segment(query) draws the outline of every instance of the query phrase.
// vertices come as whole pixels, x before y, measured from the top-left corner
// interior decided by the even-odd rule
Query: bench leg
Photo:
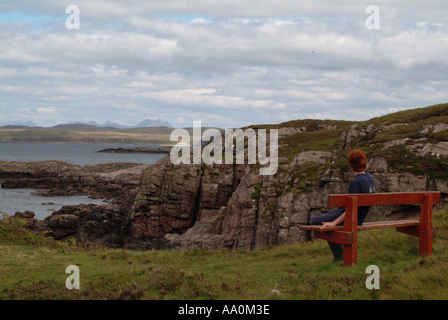
[[[423,197],[422,205],[421,207],[419,235],[419,251],[420,253],[428,256],[432,255],[432,228],[433,230],[432,223],[433,199],[431,194],[424,194]]]
[[[353,266],[357,264],[357,246],[355,243],[351,245],[344,245],[343,248],[343,256],[344,266]]]
[[[353,196],[347,198],[347,202],[345,218],[344,225],[344,231],[352,233],[353,240],[351,244],[344,244],[343,249],[343,256],[344,266],[352,266],[357,264],[357,224],[358,208],[358,204],[357,197]]]

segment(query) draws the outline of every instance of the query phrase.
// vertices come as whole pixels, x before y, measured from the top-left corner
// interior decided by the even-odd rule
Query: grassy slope
[[[434,213],[434,225],[438,227],[437,236],[434,241],[434,254],[430,257],[422,257],[418,252],[418,239],[389,229],[359,232],[358,266],[346,268],[330,262],[332,257],[326,243],[320,240],[312,242],[270,247],[252,251],[153,251],[139,252],[116,249],[95,249],[87,250],[32,235],[16,223],[0,222],[0,299],[220,299],[419,299],[448,299],[448,250],[448,209]],[[81,290],[66,290],[65,285],[65,268],[70,265],[78,265],[80,270]],[[380,268],[380,290],[368,290],[365,285],[368,275],[365,270],[371,264]],[[270,289],[280,289],[281,296],[265,296]]]

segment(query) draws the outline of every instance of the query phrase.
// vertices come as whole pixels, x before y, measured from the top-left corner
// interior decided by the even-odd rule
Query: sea
[[[90,145],[88,144],[35,144],[13,143],[0,143],[0,161],[13,161],[24,162],[35,161],[58,160],[82,166],[89,164],[94,165],[113,162],[126,162],[142,164],[151,164],[155,163],[160,159],[168,155],[165,154],[129,154],[107,153],[98,153],[97,151],[108,148],[126,148],[144,146],[158,148],[158,145],[121,145],[99,144]],[[107,203],[106,199],[91,199],[85,196],[49,197],[45,197],[31,194],[36,190],[28,189],[6,189],[2,188],[0,183],[0,211],[12,216],[15,212],[34,211],[36,219],[41,220],[50,215],[54,211],[61,209],[65,205],[91,204],[98,204]]]

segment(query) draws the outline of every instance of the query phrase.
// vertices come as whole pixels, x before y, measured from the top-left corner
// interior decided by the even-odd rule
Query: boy
[[[352,151],[348,154],[348,161],[351,169],[356,175],[350,184],[348,194],[369,193],[376,193],[375,183],[373,178],[370,174],[365,172],[365,170],[367,163],[367,159],[365,153],[361,150],[357,149]],[[339,208],[325,214],[311,217],[309,221],[309,225],[322,225],[326,227],[337,226],[337,225],[342,226],[345,219],[345,208]],[[336,244],[328,241],[331,250],[334,256],[333,262],[335,262],[343,259],[343,249],[342,244]],[[358,225],[362,225],[369,211],[370,207],[358,207]]]

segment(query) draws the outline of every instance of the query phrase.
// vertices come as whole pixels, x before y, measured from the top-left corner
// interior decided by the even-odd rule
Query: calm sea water
[[[11,216],[16,212],[33,211],[36,219],[41,220],[50,215],[54,211],[61,209],[63,205],[94,204],[103,204],[108,203],[102,199],[91,199],[86,196],[75,196],[53,197],[48,197],[36,196],[31,194],[35,190],[27,189],[0,189],[0,211],[6,213]]]
[[[168,155],[162,154],[125,154],[97,153],[95,152],[106,148],[131,147],[136,147],[136,145],[104,145],[50,144],[22,144],[0,143],[0,161],[20,161],[18,162],[33,161],[58,160],[78,165],[84,165],[89,164],[93,165],[112,162],[127,162],[147,164],[151,164]],[[35,212],[35,218],[41,220],[50,215],[53,211],[58,210],[64,205],[90,204],[91,203],[97,204],[106,203],[103,199],[93,199],[83,196],[57,197],[48,197],[36,196],[31,194],[35,190],[25,189],[2,189],[0,185],[0,211],[5,212],[11,216],[18,211],[22,212],[27,210]],[[155,148],[159,147],[154,145],[146,145]]]
[[[155,163],[162,158],[167,154],[127,154],[105,153],[97,153],[96,151],[108,148],[116,148],[120,147],[125,148],[143,146],[141,145],[103,145],[73,144],[26,144],[0,143],[0,161],[34,161],[57,160],[79,165],[84,165],[89,164],[93,165],[111,162],[129,162],[147,164],[151,164]],[[157,148],[160,146],[152,145],[145,145],[149,147]]]

